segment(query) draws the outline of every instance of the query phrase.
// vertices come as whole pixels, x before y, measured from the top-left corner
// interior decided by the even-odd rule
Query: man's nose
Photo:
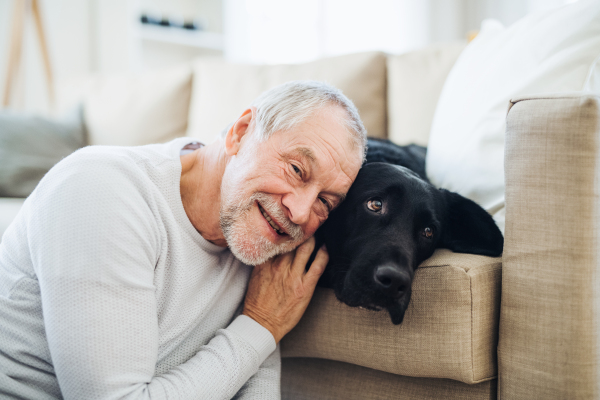
[[[289,218],[295,225],[302,225],[308,222],[315,202],[317,199],[317,194],[313,193],[309,190],[303,190],[295,193],[291,193],[283,197],[283,204],[288,210],[289,214]]]

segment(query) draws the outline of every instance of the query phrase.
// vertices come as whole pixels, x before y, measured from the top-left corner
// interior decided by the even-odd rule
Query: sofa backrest
[[[102,75],[70,79],[58,86],[58,112],[65,112],[82,102],[85,121],[90,145],[119,145],[130,146],[166,142],[178,137],[185,136],[192,83],[192,70],[190,64],[184,64],[175,67],[138,74]]]
[[[386,124],[386,58],[383,53],[368,52],[321,59],[310,63],[287,65],[253,65],[235,64],[219,59],[198,59],[194,65],[194,78],[187,136],[195,137],[206,142],[212,141],[216,135],[238,118],[251,102],[263,92],[287,81],[308,79],[328,82],[338,88],[353,101],[357,108],[369,135],[374,137],[385,138],[387,129]]]
[[[65,110],[79,102],[83,103],[85,119],[90,138],[90,144],[137,145],[168,141],[183,135],[194,137],[209,143],[229,124],[235,120],[261,92],[286,81],[298,79],[313,79],[325,81],[341,89],[356,105],[370,136],[390,139],[399,144],[415,143],[426,145],[437,101],[445,79],[456,59],[464,47],[465,43],[443,43],[400,55],[388,55],[378,52],[369,52],[326,58],[309,63],[289,65],[247,65],[230,63],[222,59],[210,57],[196,59],[193,63],[137,76],[129,75],[94,77],[63,82],[58,87],[59,110]]]
[[[387,57],[387,98],[388,138],[398,144],[403,145],[414,143],[427,146],[432,122],[438,99],[441,93],[445,80],[458,57],[467,44],[462,42],[454,42],[429,46],[419,50],[398,55],[392,55]]]

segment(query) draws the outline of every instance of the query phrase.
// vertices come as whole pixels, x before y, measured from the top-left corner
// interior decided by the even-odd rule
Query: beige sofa
[[[491,258],[439,250],[420,266],[415,276],[412,300],[402,326],[392,325],[387,314],[351,308],[338,302],[331,290],[319,288],[299,325],[281,342],[283,399],[544,399],[596,398],[600,396],[600,277],[600,99],[592,95],[566,94],[541,98],[514,99],[507,114],[506,165],[506,238],[503,258]],[[94,77],[62,87],[62,102],[83,100],[91,144],[133,145],[166,140],[186,134],[209,142],[260,92],[286,80],[308,78],[326,80],[342,89],[357,105],[370,134],[403,144],[414,142],[426,145],[435,106],[445,78],[465,44],[444,44],[401,55],[369,53],[338,57],[295,66],[236,66],[217,59],[198,59],[193,65],[134,78]],[[0,199],[0,216],[9,221],[20,200]]]
[[[413,298],[402,326],[390,325],[386,315],[344,307],[337,302],[330,290],[319,289],[302,321],[282,342],[284,398],[294,399],[599,399],[600,272],[600,95],[575,93],[514,99],[508,112],[505,161],[506,181],[506,226],[503,259],[453,253],[441,249],[421,265],[415,276]]]

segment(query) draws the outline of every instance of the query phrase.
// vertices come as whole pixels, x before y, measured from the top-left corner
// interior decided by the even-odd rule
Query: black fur
[[[436,188],[430,184],[425,175],[425,162],[426,148],[416,145],[398,146],[388,141],[370,139],[366,163],[360,171],[345,200],[317,232],[317,249],[323,241],[328,249],[330,261],[318,285],[333,288],[338,299],[350,306],[359,306],[370,309],[387,309],[394,324],[400,324],[410,301],[412,280],[417,266],[433,254],[435,248],[448,248],[452,251],[493,256],[498,256],[502,253],[503,237],[490,215],[477,204],[455,193]],[[379,213],[368,209],[369,200],[380,200],[383,206]],[[430,239],[425,231],[428,227],[433,234]]]
[[[425,147],[413,144],[406,146],[399,146],[386,139],[382,139],[368,138],[368,149],[365,164],[376,162],[383,162],[403,166],[413,171],[422,179],[429,182],[425,169],[425,159],[427,150]]]

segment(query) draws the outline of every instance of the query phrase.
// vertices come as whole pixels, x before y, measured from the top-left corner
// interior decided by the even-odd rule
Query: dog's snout
[[[374,280],[379,290],[394,298],[400,298],[406,293],[410,286],[411,282],[409,275],[396,266],[386,265],[375,267]]]

